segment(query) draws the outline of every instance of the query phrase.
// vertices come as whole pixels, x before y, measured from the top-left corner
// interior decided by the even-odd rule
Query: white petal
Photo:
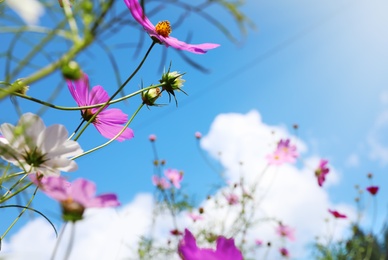
[[[44,7],[43,6],[39,1],[35,0],[11,0],[5,2],[29,25],[34,25],[38,23],[39,18],[43,15],[44,11]]]
[[[66,129],[63,125],[60,125],[56,124],[58,125],[53,125],[46,128],[39,136],[37,140],[36,146],[44,153],[48,153],[53,150],[54,150],[59,146],[60,146],[66,141],[68,137],[68,133]]]

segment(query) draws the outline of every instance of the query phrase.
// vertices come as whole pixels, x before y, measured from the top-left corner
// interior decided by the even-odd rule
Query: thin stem
[[[115,136],[111,139],[105,143],[101,145],[87,151],[83,153],[72,158],[70,159],[74,160],[80,157],[93,152],[102,148],[108,145],[120,136],[125,130],[133,120],[138,113],[144,105],[143,103],[142,103],[135,112],[127,123],[124,125],[122,130]]]
[[[71,252],[74,244],[75,234],[75,222],[72,222],[71,225],[70,238],[64,259],[65,260],[69,259],[70,255]]]
[[[81,130],[79,134],[74,138],[74,141],[77,141],[82,134],[90,124],[91,123],[94,121],[97,116],[109,103],[115,96],[121,92],[121,91],[126,85],[136,74],[140,69],[141,68],[156,42],[154,40],[151,45],[147,51],[145,55],[140,63],[134,71],[121,86],[121,87],[117,89],[117,90],[108,100],[104,105],[100,107],[98,111],[96,111],[86,124]]]
[[[56,253],[59,247],[60,242],[62,239],[64,235],[65,230],[67,226],[68,222],[65,222],[65,223],[56,242],[54,249],[51,256],[50,260],[54,260],[55,258]]]
[[[70,111],[83,110],[93,108],[104,106],[107,103],[101,103],[92,105],[77,107],[70,107],[58,106],[38,99],[27,95],[24,95],[16,92],[12,94],[14,95],[43,105],[44,105],[51,108],[59,110]],[[152,85],[150,86],[139,90],[120,98],[113,100],[112,100],[107,104],[113,104],[128,99],[137,95],[145,91],[158,87],[162,86],[166,83],[160,83],[162,84]],[[11,84],[3,82],[0,82],[0,84],[8,85],[11,86]],[[5,91],[0,88],[0,92]]]
[[[74,18],[74,17],[70,4],[64,4],[63,7],[64,12],[68,22],[70,29],[72,33],[72,39],[74,43],[79,42],[80,40],[77,24]]]

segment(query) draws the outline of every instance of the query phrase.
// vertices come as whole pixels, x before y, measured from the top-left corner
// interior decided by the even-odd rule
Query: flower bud
[[[79,203],[74,201],[65,201],[61,203],[62,205],[62,216],[65,221],[68,221],[75,222],[82,219],[83,214],[85,209],[86,208]]]
[[[183,79],[182,78],[183,74],[181,74],[176,71],[172,72],[168,72],[163,74],[160,83],[164,84],[163,89],[164,89],[169,92],[170,91],[179,90],[183,87],[183,83],[186,81]]]
[[[81,78],[83,75],[83,73],[78,63],[74,61],[71,61],[61,67],[62,75],[63,75],[65,79],[73,80],[77,80]]]
[[[17,86],[17,90],[15,92],[20,94],[25,95],[29,89],[29,86],[25,85],[23,81],[23,79],[18,79],[11,85],[16,86]]]
[[[161,92],[160,88],[156,87],[157,88],[152,88],[144,91],[142,92],[142,96],[143,104],[148,105],[146,106],[151,106],[155,105],[155,101],[161,96]]]

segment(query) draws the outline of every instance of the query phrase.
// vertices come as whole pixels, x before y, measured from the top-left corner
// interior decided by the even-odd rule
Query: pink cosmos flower
[[[182,182],[183,176],[182,172],[179,171],[175,169],[167,169],[164,173],[167,178],[172,184],[173,185],[178,189],[182,188],[181,187],[180,184],[181,180]]]
[[[155,174],[153,177],[152,175],[152,180],[153,184],[159,188],[159,189],[164,190],[170,188],[170,184],[165,178],[156,176]]]
[[[229,205],[235,205],[239,203],[239,199],[237,195],[233,193],[232,193],[225,195],[226,200],[227,200]]]
[[[189,212],[191,213],[188,213],[188,215],[193,221],[194,222],[195,222],[199,220],[203,220],[203,216],[193,213]]]
[[[197,139],[201,139],[202,135],[200,132],[195,132],[195,138]]]
[[[243,258],[242,254],[239,249],[235,245],[233,238],[228,239],[222,236],[219,236],[216,241],[217,245],[215,250],[208,248],[199,248],[196,243],[196,239],[189,230],[185,229],[185,233],[183,239],[179,243],[178,248],[178,252],[182,260],[197,260],[201,259],[212,260],[242,260]]]
[[[377,186],[370,186],[365,189],[372,195],[376,195],[379,189],[379,187]]]
[[[276,228],[276,232],[279,236],[288,238],[291,241],[295,241],[295,237],[294,234],[295,230],[288,226],[281,223],[278,224],[280,225]]]
[[[330,210],[328,210],[330,214],[331,213],[335,218],[347,218],[347,216],[338,212],[338,211],[328,209]]]
[[[296,148],[296,146],[290,144],[290,140],[288,139],[285,140],[281,139],[278,144],[276,150],[271,154],[267,155],[267,160],[269,164],[274,165],[280,165],[284,163],[293,163],[295,162],[298,155]]]
[[[326,175],[330,172],[329,168],[326,166],[328,162],[329,161],[321,159],[318,167],[315,171],[315,174],[317,178],[319,186],[323,186],[322,185],[325,180]]]
[[[149,140],[152,142],[156,141],[156,135],[152,134],[149,136]]]
[[[71,183],[60,177],[54,177],[52,176],[40,178],[34,175],[31,178],[33,182],[38,184],[45,194],[61,203],[63,211],[63,216],[65,220],[76,221],[82,219],[83,212],[86,208],[95,207],[111,207],[120,205],[115,194],[111,193],[96,196],[96,187],[94,183],[84,179],[77,179]]]
[[[285,248],[283,247],[279,249],[280,254],[284,257],[288,258],[290,256],[289,253],[289,251]]]
[[[262,246],[263,245],[263,241],[259,239],[257,239],[256,238],[255,243],[257,246]]]
[[[156,26],[153,25],[143,12],[142,8],[138,0],[124,0],[125,3],[130,11],[132,15],[135,19],[148,33],[153,39],[158,41],[159,43],[163,44],[167,47],[171,46],[172,47],[179,50],[183,50],[197,54],[203,54],[207,52],[207,50],[213,49],[221,45],[218,44],[210,43],[206,43],[194,45],[183,42],[173,37],[169,36],[171,32],[171,27],[169,21],[163,21],[159,22]]]
[[[87,74],[83,74],[83,77],[73,82],[70,80],[66,80],[70,92],[73,97],[79,106],[88,106],[107,102],[109,99],[107,92],[102,88],[104,87],[98,85],[93,87],[89,93],[89,80]],[[111,139],[119,133],[123,128],[123,124],[127,122],[128,116],[119,109],[107,109],[107,105],[97,116],[92,123],[100,133],[100,134],[109,139]],[[82,110],[81,115],[87,122],[100,108],[92,108],[88,109]],[[132,129],[128,128],[115,140],[122,141],[133,138],[134,136]]]

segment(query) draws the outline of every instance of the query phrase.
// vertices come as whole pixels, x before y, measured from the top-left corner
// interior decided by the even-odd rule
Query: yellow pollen
[[[158,34],[164,37],[168,37],[171,32],[172,32],[170,24],[170,22],[166,20],[165,21],[161,21],[156,24],[155,29],[157,33]]]

